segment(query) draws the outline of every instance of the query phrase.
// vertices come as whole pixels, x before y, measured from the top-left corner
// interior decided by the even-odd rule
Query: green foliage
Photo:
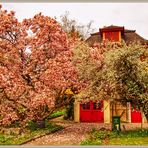
[[[139,146],[147,146],[148,144],[148,137],[132,137],[130,138],[119,138],[115,139],[115,138],[110,140],[109,145],[124,145],[128,146],[130,145],[133,146],[131,145],[136,146],[134,145]]]
[[[99,139],[98,139],[94,141],[88,139],[83,141],[82,140],[81,145],[102,145],[102,141]]]
[[[148,52],[147,47],[139,44],[131,44],[127,46],[127,45],[123,44],[121,47],[116,50],[112,50],[108,51],[104,54],[105,56],[105,62],[104,60],[105,67],[102,72],[103,79],[102,83],[106,84],[102,86],[102,90],[104,86],[108,86],[106,90],[104,90],[111,98],[116,99],[120,99],[124,106],[125,103],[129,101],[136,106],[138,106],[138,108],[143,107],[143,110],[148,120],[148,95],[147,91],[148,85],[148,62],[146,58],[146,56],[147,58]],[[142,56],[145,57],[144,59],[141,59]]]
[[[95,129],[93,129],[88,138],[80,143],[82,144],[80,145],[101,145],[105,144],[102,142],[107,138],[109,139],[108,144],[111,145],[139,145],[141,144],[148,145],[148,141],[146,141],[148,138],[148,129],[142,130],[135,130],[120,132],[120,134],[117,134],[116,132],[104,130],[99,130],[99,131]]]
[[[141,130],[131,131],[133,130],[129,131],[121,132],[120,135],[119,134],[117,138],[114,138],[110,139],[110,140],[109,144],[112,145],[148,145],[148,129],[144,129],[146,130]]]
[[[96,130],[92,130],[92,133],[91,131],[92,134],[91,133],[92,138],[93,139],[97,139],[104,140],[106,138],[113,138],[117,137],[117,132],[112,132],[108,130],[99,130],[101,131]]]
[[[98,73],[98,67],[91,56],[91,51],[93,51],[93,49],[88,46],[85,42],[78,42],[77,44],[72,50],[74,54],[73,61],[73,63],[76,67],[78,74],[78,80],[82,85],[83,89],[81,91],[78,95],[75,95],[75,98],[81,99],[85,98],[89,98],[93,97],[98,99],[98,95],[97,91],[93,91],[92,83],[96,80]]]
[[[50,119],[51,119],[59,117],[65,114],[65,109],[62,110],[58,111],[57,111],[52,114],[47,118]]]
[[[0,133],[0,145],[16,145],[21,144],[32,139],[48,134],[59,130],[62,129],[63,129],[63,127],[55,124],[53,124],[46,122],[46,127],[43,129],[36,128],[36,130],[31,127],[35,124],[32,122],[30,122],[31,129],[30,127],[30,129],[26,128],[23,130],[24,132],[20,134],[16,134],[12,133],[8,134]]]
[[[33,121],[29,121],[27,127],[29,130],[34,131],[38,129],[38,127],[37,123]]]
[[[79,81],[86,83],[85,87],[79,94],[75,96],[75,98],[84,99],[88,98],[89,100],[102,99],[108,99],[117,100],[123,104],[121,105],[125,105],[130,101],[135,107],[136,105],[139,109],[141,106],[148,120],[148,94],[147,90],[148,86],[148,53],[147,46],[136,43],[131,44],[127,45],[124,43],[110,43],[99,45],[99,47],[93,49],[89,47],[84,43],[80,42],[73,50],[74,55],[73,62],[77,68],[79,77]],[[99,66],[99,62],[100,64],[102,66]],[[93,56],[90,55],[93,53]],[[97,56],[97,60],[95,59]]]
[[[36,122],[38,121],[29,121],[27,127],[26,128],[31,131],[39,130],[40,128],[38,123]],[[50,129],[51,128],[53,127],[53,124],[50,124],[47,118],[44,122],[43,120],[43,125],[45,122],[45,128],[49,129],[48,128]]]
[[[121,132],[122,133],[118,136],[123,137],[128,137],[126,138],[131,137],[148,137],[148,129],[144,129],[146,130],[137,130],[133,131],[133,130]]]
[[[27,109],[22,106],[21,105],[18,109],[20,114],[21,113],[22,113],[26,111],[26,110]]]
[[[20,121],[16,121],[14,122],[9,125],[5,126],[7,128],[13,128],[20,127],[21,126]]]
[[[82,144],[80,145],[102,145],[103,144],[103,140],[105,140],[107,138],[112,138],[117,137],[117,133],[116,132],[112,132],[107,130],[99,130],[99,131],[94,128],[94,130],[93,128],[88,138],[80,143]]]
[[[20,125],[20,121],[15,121],[14,123],[14,127],[19,127]]]
[[[66,111],[64,115],[64,119],[67,120],[68,119],[73,120],[74,118],[74,100],[75,102],[74,98],[72,99],[71,100],[69,104],[66,108]]]

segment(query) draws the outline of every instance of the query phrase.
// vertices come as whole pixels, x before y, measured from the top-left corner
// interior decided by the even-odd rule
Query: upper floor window
[[[121,37],[121,33],[118,31],[115,31],[111,32],[104,32],[103,35],[104,33],[103,40],[116,41],[120,41]]]

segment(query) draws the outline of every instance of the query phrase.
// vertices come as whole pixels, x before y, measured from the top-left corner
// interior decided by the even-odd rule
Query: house
[[[144,38],[137,34],[135,30],[130,30],[123,28],[125,27],[115,26],[112,25],[107,27],[101,28],[98,30],[100,31],[92,34],[91,35],[86,41],[87,42],[89,46],[93,46],[94,43],[100,43],[105,40],[121,42],[123,40],[128,44],[134,42],[140,42],[142,44],[148,44],[148,40],[144,39]]]
[[[74,103],[74,118],[75,122],[94,122],[107,123],[111,123],[112,118],[113,114],[114,116],[116,115],[121,117],[121,121],[131,123],[136,123],[147,122],[146,118],[145,118],[143,113],[138,109],[136,107],[132,106],[130,102],[128,103],[124,106],[118,101],[117,102],[113,102],[110,100],[101,100],[103,101],[96,102],[90,101],[86,103],[82,103],[77,101]],[[148,46],[148,40],[145,39],[138,35],[135,30],[128,30],[123,27],[110,25],[112,26],[110,26],[102,28],[99,29],[99,32],[94,33],[85,41],[87,42],[89,46],[93,46],[94,43],[100,43],[106,40],[108,40],[112,42],[120,42],[123,40],[128,44],[134,42],[139,42],[142,44],[147,44]]]

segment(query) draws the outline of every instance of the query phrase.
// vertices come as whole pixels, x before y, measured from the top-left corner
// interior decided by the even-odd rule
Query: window
[[[83,104],[82,105],[82,109],[85,110],[89,110],[90,108],[90,102],[87,103]]]
[[[103,104],[101,100],[100,102],[96,103],[97,102],[93,103],[93,109],[96,110],[101,110],[103,106]]]
[[[106,32],[105,35],[105,39],[111,41],[119,41],[119,32]]]

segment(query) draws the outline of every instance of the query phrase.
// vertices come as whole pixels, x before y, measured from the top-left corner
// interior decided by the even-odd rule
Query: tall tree
[[[114,99],[119,99],[119,100],[123,105],[127,103],[129,101],[138,108],[142,107],[143,110],[147,119],[148,119],[148,71],[147,66],[148,68],[148,58],[147,60],[148,52],[147,47],[146,45],[142,45],[135,43],[128,45],[125,44],[117,50],[111,51],[105,53],[105,67],[103,72],[104,82],[106,82],[107,88],[108,88],[106,92]]]
[[[87,101],[86,97],[87,98],[89,99],[87,100],[94,99],[98,100],[98,91],[97,91],[99,84],[100,86],[100,81],[96,80],[100,77],[99,76],[101,77],[100,73],[104,65],[104,57],[103,53],[108,49],[104,47],[106,45],[104,44],[100,45],[96,44],[93,48],[88,46],[85,42],[79,41],[81,42],[77,42],[77,43],[73,49],[72,49],[74,54],[73,61],[73,62],[77,69],[78,73],[78,79],[81,84],[82,84],[80,90],[81,90],[79,94],[76,95],[77,98],[84,100],[82,101]],[[96,83],[98,84],[95,84]]]
[[[29,19],[24,19],[23,22],[18,22],[13,11],[9,13],[5,10],[0,9],[0,74],[0,91],[1,96],[0,99],[0,124],[6,125],[18,120],[25,124],[29,120],[40,120],[44,118],[55,109],[64,105],[70,101],[63,99],[62,95],[67,88],[71,87],[76,84],[77,78],[77,72],[71,61],[72,55],[71,49],[73,44],[68,40],[67,35],[62,29],[60,25],[52,18],[45,16],[40,13]],[[27,52],[28,49],[30,53]]]
[[[106,99],[117,100],[124,105],[129,101],[140,109],[141,106],[148,120],[148,105],[147,107],[148,101],[147,91],[148,83],[148,75],[147,71],[148,63],[147,58],[148,54],[147,50],[147,46],[136,43],[131,44],[127,45],[124,43],[108,43],[104,42],[104,43],[94,45],[93,49],[89,47],[85,44],[80,44],[74,48],[74,54],[75,52],[74,61],[78,70],[79,79],[87,84],[85,88],[76,96],[84,101],[90,100]]]
[[[69,37],[78,38],[82,39],[83,40],[87,39],[90,34],[90,33],[94,32],[95,29],[92,26],[93,22],[92,19],[89,23],[88,21],[88,24],[84,25],[78,22],[77,20],[73,19],[70,18],[70,14],[67,10],[65,13],[66,14],[64,14],[60,16],[60,21],[58,22],[60,22],[63,29],[68,35]]]

